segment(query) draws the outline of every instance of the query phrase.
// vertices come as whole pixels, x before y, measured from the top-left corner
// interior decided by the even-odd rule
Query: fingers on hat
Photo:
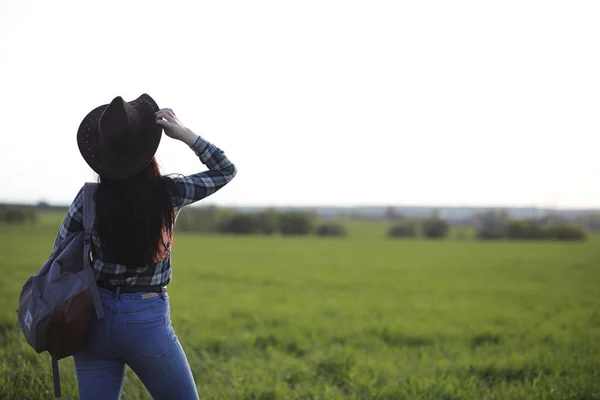
[[[171,115],[167,112],[162,110],[155,114],[157,119],[161,119],[163,118],[170,122],[173,122],[174,118],[175,117]]]
[[[156,115],[173,115],[174,117],[174,113],[169,109],[162,109],[158,111],[157,110]]]
[[[155,122],[159,125],[165,128],[167,128],[171,126],[171,123],[166,120],[162,119],[159,119]]]

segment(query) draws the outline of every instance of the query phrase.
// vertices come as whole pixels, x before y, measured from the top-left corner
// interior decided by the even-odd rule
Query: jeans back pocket
[[[138,355],[147,357],[156,358],[160,357],[169,351],[172,344],[168,330],[169,329],[167,315],[162,317],[146,321],[127,321],[127,327],[129,336],[135,350]]]

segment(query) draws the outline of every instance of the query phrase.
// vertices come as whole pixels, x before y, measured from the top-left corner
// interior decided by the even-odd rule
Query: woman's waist
[[[98,289],[103,306],[108,309],[113,313],[129,314],[139,312],[145,312],[163,306],[168,303],[168,296],[166,288],[162,287],[160,292],[156,291],[133,292],[123,291],[119,288],[115,291],[98,286]]]
[[[111,291],[115,291],[120,288],[121,293],[158,292],[170,282],[172,273],[171,268],[170,259],[163,260],[158,262],[153,265],[149,265],[144,267],[130,268],[120,264],[107,262],[98,258],[94,260],[93,268],[98,286],[105,288]]]
[[[97,282],[97,286],[115,293],[162,293],[165,289],[165,285],[138,285],[116,284],[111,284],[107,282],[101,280]]]

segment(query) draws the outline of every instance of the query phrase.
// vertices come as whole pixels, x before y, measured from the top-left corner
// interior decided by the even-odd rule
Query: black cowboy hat
[[[147,94],[142,94],[138,99],[126,103],[121,96],[116,97],[107,105],[100,106],[91,111],[81,122],[77,135],[77,140],[80,152],[89,166],[102,177],[119,180],[130,178],[136,175],[149,165],[155,154],[160,142],[162,134],[162,127],[156,123],[155,113],[160,110],[155,101]]]

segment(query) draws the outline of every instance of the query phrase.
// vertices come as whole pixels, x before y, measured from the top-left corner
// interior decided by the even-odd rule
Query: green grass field
[[[173,325],[187,352],[202,399],[574,399],[581,400],[600,399],[600,240],[594,237],[583,243],[482,243],[470,241],[385,240],[385,224],[356,223],[349,225],[350,236],[344,239],[195,236],[176,234],[173,256],[174,279],[169,288]],[[38,228],[0,228],[0,382],[0,399],[52,399],[50,360],[46,355],[37,355],[16,332],[16,311],[21,284],[47,259],[62,215],[44,215]],[[78,398],[72,359],[60,361],[65,399]],[[122,399],[149,399],[142,385],[129,370]]]

